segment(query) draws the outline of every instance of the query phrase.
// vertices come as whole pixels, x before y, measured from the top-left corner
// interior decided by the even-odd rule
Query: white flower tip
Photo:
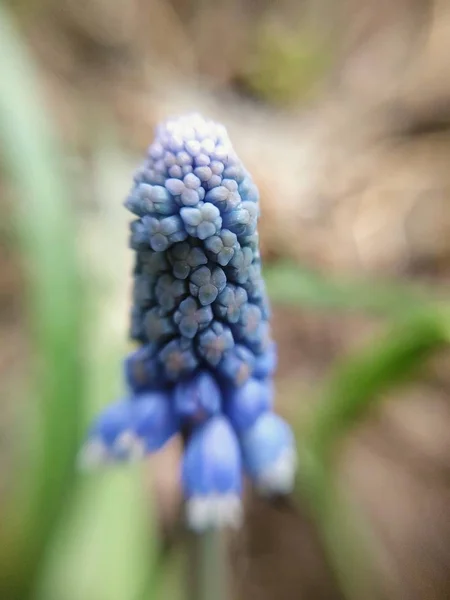
[[[297,456],[294,448],[290,448],[286,450],[258,476],[257,483],[258,490],[264,495],[281,494],[285,495],[291,493],[294,487],[297,464]]]
[[[229,494],[211,494],[204,496],[194,496],[189,499],[187,503],[187,519],[189,527],[197,533],[202,533],[209,529],[214,528],[231,527],[236,529],[241,526],[243,518],[243,513],[241,500],[239,496],[230,492]]]
[[[133,462],[142,459],[146,453],[145,442],[133,432],[129,430],[126,430],[118,436],[114,443],[114,454],[128,461]]]
[[[105,464],[109,461],[109,454],[106,446],[100,439],[91,439],[86,442],[78,454],[76,462],[77,468],[83,471],[91,471]]]
[[[80,451],[77,458],[77,467],[83,471],[91,471],[114,461],[124,461],[133,462],[142,459],[146,453],[145,442],[131,431],[126,430],[117,437],[111,450],[100,438],[93,438],[87,441]]]

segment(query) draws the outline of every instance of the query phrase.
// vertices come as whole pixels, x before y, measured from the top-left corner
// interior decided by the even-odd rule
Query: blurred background
[[[169,116],[195,110],[226,125],[237,151],[260,188],[262,208],[260,230],[269,290],[274,304],[274,335],[279,346],[278,407],[298,431],[300,468],[298,493],[286,503],[264,501],[247,494],[245,528],[230,539],[231,597],[264,600],[367,598],[443,600],[450,597],[450,361],[446,346],[450,333],[446,294],[450,272],[450,58],[450,3],[446,0],[227,0],[12,0],[2,2],[0,16],[0,398],[0,597],[4,600],[133,600],[182,598],[185,592],[184,558],[189,549],[179,527],[178,444],[172,444],[143,466],[81,477],[73,471],[73,458],[85,425],[98,408],[122,391],[120,360],[127,347],[126,337],[132,255],[127,248],[127,215],[122,206],[134,170],[152,139],[155,124]],[[332,467],[326,462],[326,481],[319,484],[321,467],[307,461],[311,424],[333,438]],[[327,402],[337,405],[334,417],[320,417]],[[335,503],[335,486],[346,500]]]

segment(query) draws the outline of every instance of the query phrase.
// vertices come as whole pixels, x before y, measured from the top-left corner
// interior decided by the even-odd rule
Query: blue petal
[[[161,374],[154,353],[153,347],[149,345],[145,345],[140,348],[126,357],[124,362],[125,378],[127,384],[133,392],[137,392],[145,390],[156,389],[164,385],[164,379],[161,378]]]

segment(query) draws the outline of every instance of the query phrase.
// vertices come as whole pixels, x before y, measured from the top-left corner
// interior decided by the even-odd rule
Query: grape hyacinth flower
[[[274,387],[273,380],[277,356],[276,347],[270,336],[268,301],[262,277],[256,225],[259,214],[258,191],[250,176],[235,153],[224,127],[193,114],[160,124],[145,161],[134,177],[134,184],[124,206],[137,217],[131,224],[130,246],[135,254],[130,336],[139,346],[124,361],[127,392],[122,400],[104,409],[92,426],[80,455],[81,463],[89,467],[104,463],[137,459],[161,448],[176,434],[181,434],[185,443],[180,477],[186,500],[189,525],[197,531],[224,525],[238,526],[242,518],[241,494],[243,472],[265,494],[286,494],[292,489],[295,472],[295,443],[289,425],[273,412]]]

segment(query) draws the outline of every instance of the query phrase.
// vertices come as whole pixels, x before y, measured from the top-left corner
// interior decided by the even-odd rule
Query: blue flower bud
[[[208,371],[200,371],[190,378],[181,382],[175,386],[173,396],[174,408],[177,415],[182,421],[192,425],[201,423],[221,411],[221,407],[222,399],[220,389],[214,377]]]
[[[258,190],[256,186],[253,182],[250,176],[246,176],[239,184],[239,188],[238,189],[243,201],[247,201],[255,203],[259,203],[259,194]]]
[[[207,264],[208,260],[203,250],[199,247],[193,246],[189,242],[184,242],[179,244],[175,244],[169,251],[169,259],[173,268],[173,274],[180,279],[186,279],[194,268]]]
[[[169,274],[162,274],[157,280],[155,288],[155,296],[162,311],[167,313],[175,309],[187,295],[188,291],[186,282],[175,278]]]
[[[239,185],[243,182],[246,174],[243,166],[238,163],[236,164],[231,164],[227,166],[223,173],[224,177],[236,181]],[[241,189],[239,186],[239,192],[241,195]],[[248,198],[243,197],[244,200]]]
[[[253,376],[259,379],[265,379],[273,376],[277,365],[277,353],[276,344],[271,342],[265,352],[257,356],[255,362],[253,372]]]
[[[232,259],[239,248],[239,244],[237,241],[237,236],[229,230],[224,229],[220,233],[205,240],[205,247],[209,252],[209,257],[216,261],[222,266],[226,266]]]
[[[255,332],[249,334],[245,334],[240,338],[241,342],[246,344],[256,356],[265,353],[269,347],[271,343],[271,336],[270,327],[267,321],[262,321],[258,327]]]
[[[233,347],[234,343],[233,337],[230,329],[224,325],[216,321],[215,321],[203,332],[199,334],[198,345],[198,352],[203,359],[211,366],[216,367],[223,359],[227,351]]]
[[[201,266],[191,274],[190,279],[189,290],[194,297],[198,297],[201,304],[205,306],[211,304],[224,289],[226,284],[226,276],[223,270],[219,267]]]
[[[247,292],[242,287],[231,284],[227,284],[223,290],[218,296],[213,306],[214,312],[217,317],[230,323],[237,323],[241,318],[241,311],[246,307],[248,299]]]
[[[149,233],[147,228],[140,219],[130,222],[130,235],[129,242],[130,248],[137,251],[142,250],[147,250],[150,244]]]
[[[139,209],[138,215],[141,216],[155,214],[164,216],[176,214],[177,206],[175,202],[165,187],[158,185],[152,185],[145,183],[143,183],[138,186],[133,195],[133,196],[137,198]]]
[[[214,187],[208,191],[205,196],[205,201],[213,204],[222,212],[228,212],[238,208],[241,202],[241,198],[238,191],[238,186],[236,182],[230,179],[222,179],[221,185]]]
[[[262,299],[265,295],[265,288],[264,283],[262,279],[261,268],[259,263],[253,263],[248,266],[247,278],[246,281],[241,284],[247,292],[249,299],[253,301]]]
[[[219,232],[222,225],[222,219],[218,208],[209,202],[206,202],[195,207],[183,207],[180,211],[180,215],[186,230],[189,235],[200,240],[204,240],[214,235]]]
[[[149,242],[152,249],[157,252],[163,251],[170,247],[173,243],[183,241],[188,237],[183,225],[181,218],[177,215],[166,217],[167,218],[159,218],[147,216],[143,217],[142,221],[148,232]]]
[[[149,249],[137,253],[137,263],[136,272],[148,275],[157,275],[167,271],[168,270],[169,264],[165,253],[161,252],[155,252]]]
[[[168,168],[168,175],[172,178],[178,179],[182,179],[183,175],[183,170],[181,169],[183,168],[176,164]],[[166,188],[169,190],[170,192],[170,188]],[[167,186],[167,181],[166,184]]]
[[[176,328],[171,318],[164,316],[164,313],[161,308],[156,307],[146,312],[144,319],[144,329],[147,339],[151,342],[159,343],[167,341],[176,334]]]
[[[237,323],[233,327],[236,339],[249,341],[257,341],[260,334],[260,327],[263,321],[263,316],[259,307],[255,304],[247,302],[246,304],[242,306]]]
[[[143,308],[151,306],[154,301],[154,290],[155,280],[151,275],[142,274],[134,277],[133,288],[133,301],[136,306]]]
[[[255,361],[255,355],[247,348],[245,346],[236,344],[232,349],[226,352],[218,366],[218,372],[228,381],[235,386],[239,386],[245,383],[251,375],[252,373]]]
[[[188,339],[184,338],[176,338],[170,342],[159,352],[158,359],[168,379],[174,382],[178,381],[195,370],[198,365],[198,360],[194,352],[192,345]]]
[[[202,183],[206,182],[211,178],[213,174],[212,169],[208,166],[199,166],[194,169],[194,173],[199,179]]]
[[[235,282],[242,284],[248,280],[249,276],[249,268],[253,260],[253,251],[248,247],[237,248],[229,264],[228,272],[230,279]]]
[[[153,389],[157,389],[163,383],[160,377],[159,369],[155,355],[156,351],[154,347],[148,344],[129,354],[126,358],[124,362],[125,380],[128,387],[135,393],[146,390]]]
[[[190,297],[184,300],[180,303],[179,308],[174,315],[174,321],[178,326],[180,333],[187,338],[194,338],[198,331],[202,331],[213,320],[213,314],[210,306],[206,306],[202,307],[194,298]]]

